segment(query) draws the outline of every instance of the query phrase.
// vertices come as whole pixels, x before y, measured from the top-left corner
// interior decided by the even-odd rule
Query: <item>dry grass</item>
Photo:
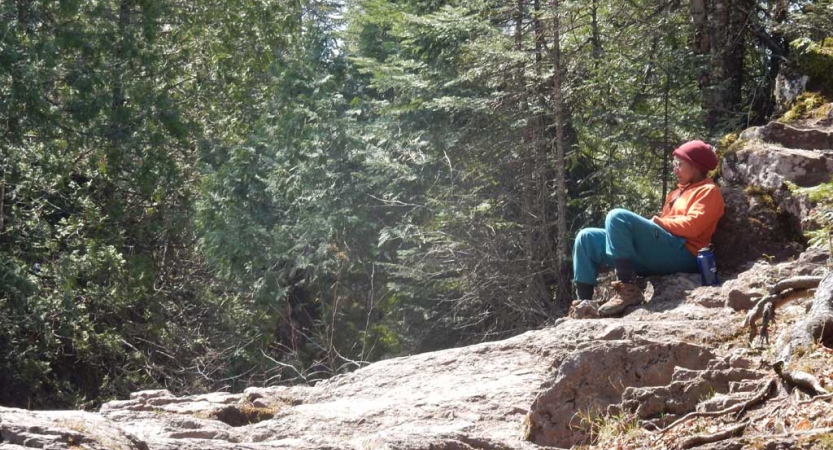
[[[261,407],[255,406],[250,403],[242,403],[237,405],[230,405],[208,412],[204,418],[223,422],[233,427],[246,426],[274,418],[279,408]]]
[[[574,418],[577,423],[574,427],[584,433],[586,437],[585,445],[574,448],[601,448],[610,449],[615,448],[620,449],[641,448],[641,442],[648,437],[649,433],[640,427],[638,419],[633,415],[622,413],[615,415],[608,415],[593,411],[579,411]]]

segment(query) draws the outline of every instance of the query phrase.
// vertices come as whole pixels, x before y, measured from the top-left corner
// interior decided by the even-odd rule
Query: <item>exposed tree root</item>
[[[789,433],[772,435],[766,436],[769,438],[780,438],[803,437],[812,436],[816,435],[823,434],[833,433],[833,427],[829,427],[825,428],[819,428],[807,430],[800,431],[796,431]]]
[[[765,400],[776,386],[775,378],[771,378],[762,389],[758,391],[746,401],[732,406],[719,411],[707,412],[692,412],[677,420],[668,426],[659,431],[663,434],[672,428],[682,423],[694,418],[705,417],[715,417],[736,412],[738,417],[744,413],[749,408]]]
[[[772,303],[768,303],[764,308],[763,315],[760,332],[759,336],[761,344],[769,344],[769,327],[770,323],[774,322],[775,318],[775,309]]]
[[[784,372],[783,369],[784,364],[783,361],[779,361],[772,365],[776,373],[789,388],[796,388],[809,395],[814,396],[828,394],[828,391],[822,387],[816,377],[811,374],[801,371],[792,371]]]
[[[821,395],[819,395],[805,401],[799,402],[798,405],[806,405],[820,400],[824,400],[833,399],[833,393],[829,394]]]
[[[761,321],[760,339],[768,344],[769,330],[775,319],[776,309],[792,301],[813,294],[813,300],[805,316],[780,335],[775,350],[775,362],[772,366],[778,376],[771,378],[746,401],[718,411],[689,413],[656,432],[661,435],[681,424],[696,418],[716,417],[734,413],[735,421],[752,408],[772,397],[780,381],[790,389],[798,389],[816,398],[798,404],[804,404],[823,399],[833,399],[833,393],[829,393],[812,374],[797,370],[787,370],[792,359],[798,357],[802,351],[812,350],[818,342],[829,344],[833,341],[833,274],[829,273],[823,277],[795,277],[780,282],[769,288],[769,294],[758,302],[745,318],[744,325],[750,328],[753,337],[758,336],[757,322]],[[743,435],[750,424],[773,414],[791,400],[785,396],[759,411],[717,433],[695,435],[678,440],[677,448],[686,449],[728,440]],[[778,436],[766,436],[790,439],[799,439],[833,432],[832,428],[821,428],[813,430],[798,431]]]
[[[678,446],[679,449],[687,449],[705,444],[717,442],[741,435],[750,422],[748,420],[741,423],[716,433],[704,435],[697,435],[689,437],[683,440]]]
[[[769,409],[764,410],[759,412],[754,416],[750,418],[750,423],[756,423],[763,418],[773,416],[782,408],[785,406],[785,401],[789,399],[784,399]]]
[[[788,289],[803,290],[814,288],[820,284],[824,277],[820,276],[798,276],[792,278],[786,279],[779,282],[774,285],[771,290],[772,293],[782,293]]]
[[[764,311],[769,305],[774,310],[794,300],[807,297],[812,294],[808,290],[815,288],[821,283],[823,277],[813,276],[799,276],[780,281],[769,289],[769,294],[758,301],[756,305],[749,311],[744,321],[743,327],[750,327],[750,341],[758,335],[756,321],[764,316]]]
[[[786,365],[798,349],[803,348],[808,349],[818,342],[825,342],[833,339],[833,273],[828,273],[819,285],[807,316],[793,325],[787,333],[782,334],[777,347],[777,362],[782,362]]]
[[[764,387],[757,392],[744,403],[740,404],[740,408],[737,412],[735,419],[739,418],[750,408],[762,402],[768,398],[776,388],[776,383],[774,378],[768,381]]]

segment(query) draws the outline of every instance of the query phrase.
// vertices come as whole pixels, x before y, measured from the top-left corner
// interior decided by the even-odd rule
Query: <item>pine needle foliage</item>
[[[164,387],[183,393],[322,379],[384,358],[510,336],[551,322],[565,313],[554,294],[570,289],[557,268],[559,239],[555,225],[565,218],[570,232],[601,224],[607,210],[622,206],[646,215],[657,211],[664,191],[672,187],[668,153],[683,140],[709,137],[702,116],[704,75],[712,60],[693,51],[689,5],[650,0],[541,2],[537,0],[291,0],[129,0],[75,1],[23,0],[0,3],[0,355],[0,404],[29,407],[92,406],[141,388]],[[829,0],[758,3],[745,22],[741,108],[724,116],[729,129],[766,119],[783,42],[806,36],[822,47]],[[562,117],[568,205],[565,217],[558,217],[555,116]],[[553,84],[558,77],[563,98],[557,102]],[[560,40],[552,43],[557,17]]]

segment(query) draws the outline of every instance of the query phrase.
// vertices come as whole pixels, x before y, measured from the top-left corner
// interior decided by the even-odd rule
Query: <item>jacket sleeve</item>
[[[685,238],[693,238],[701,235],[723,215],[724,205],[721,195],[716,187],[711,187],[706,189],[697,190],[690,201],[690,205],[685,215],[670,215],[662,217],[653,216],[652,220],[673,235]]]

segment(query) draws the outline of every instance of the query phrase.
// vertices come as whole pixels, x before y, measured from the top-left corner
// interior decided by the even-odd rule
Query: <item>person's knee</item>
[[[615,208],[608,212],[606,216],[605,225],[607,229],[612,225],[616,224],[625,223],[629,220],[629,217],[634,214],[626,209],[620,208]]]
[[[590,229],[586,228],[580,230],[577,234],[575,239],[576,243],[584,241],[586,241],[592,233]]]
[[[586,248],[595,238],[595,230],[588,228],[580,230],[576,236],[574,243],[574,249],[581,248]]]

